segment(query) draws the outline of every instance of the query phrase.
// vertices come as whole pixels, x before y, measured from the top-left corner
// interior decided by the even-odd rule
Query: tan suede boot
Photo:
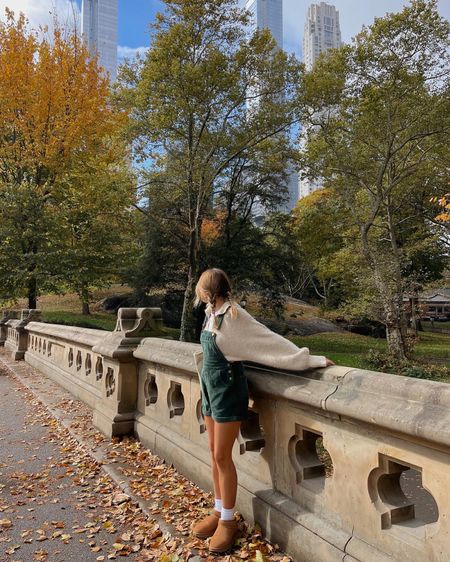
[[[198,521],[192,526],[192,531],[195,536],[202,539],[205,539],[213,535],[217,527],[221,514],[221,512],[214,509],[209,515]]]
[[[232,548],[238,529],[238,524],[237,520],[225,520],[219,519],[217,528],[211,539],[209,546],[209,551],[216,553],[222,553]]]

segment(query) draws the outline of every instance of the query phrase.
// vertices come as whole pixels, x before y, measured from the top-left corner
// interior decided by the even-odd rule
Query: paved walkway
[[[129,529],[126,519],[129,500],[123,504],[123,509],[108,507],[109,499],[117,492],[112,483],[105,478],[96,464],[74,441],[68,434],[58,428],[55,421],[33,395],[9,376],[0,376],[0,409],[1,413],[0,442],[1,451],[0,478],[0,560],[30,561],[35,560],[58,562],[100,561],[114,558],[125,548],[129,558],[135,560],[141,547],[132,543],[126,534]]]
[[[263,540],[259,529],[240,522],[241,533],[230,556],[211,556],[206,543],[191,536],[189,529],[192,521],[208,511],[212,501],[212,495],[201,490],[133,439],[108,440],[93,427],[91,410],[57,385],[22,361],[12,361],[4,349],[0,349],[0,561],[11,562],[66,562],[103,561],[128,558],[140,562],[150,561],[175,562],[261,560],[263,553],[267,562],[290,562],[290,558],[277,551],[277,547]]]

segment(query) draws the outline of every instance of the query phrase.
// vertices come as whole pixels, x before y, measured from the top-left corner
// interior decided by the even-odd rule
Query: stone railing
[[[294,374],[280,373],[249,364],[246,370],[250,389],[249,420],[243,424],[233,452],[239,479],[237,507],[248,521],[259,523],[267,537],[276,542],[297,560],[304,562],[426,562],[448,562],[450,547],[450,385],[337,366]],[[207,435],[200,411],[200,386],[193,353],[199,351],[199,345],[142,336],[147,328],[160,323],[160,313],[155,311],[121,309],[116,329],[113,333],[32,322],[28,324],[29,339],[25,360],[54,379],[92,407],[95,424],[108,435],[133,431],[146,446],[173,464],[185,475],[205,489],[212,489]]]
[[[8,336],[8,321],[12,319],[17,319],[19,316],[19,311],[11,310],[3,310],[0,320],[0,346],[4,346]]]
[[[95,425],[108,436],[132,433],[134,429],[134,415],[137,399],[137,363],[133,355],[134,350],[145,334],[162,326],[161,309],[142,308],[134,309],[123,308],[119,310],[115,331],[111,332],[100,330],[34,322],[30,322],[27,326],[29,337],[25,360],[30,364],[43,372],[92,408]]]
[[[447,516],[450,497],[450,385],[337,366],[298,374],[287,374],[249,366],[246,370],[250,388],[249,421],[243,424],[233,454],[239,475],[238,508],[248,520],[258,522],[266,534],[300,561],[418,562],[447,560],[450,549],[450,522]],[[179,468],[184,474],[204,488],[211,489],[210,458],[204,424],[200,412],[200,386],[192,354],[200,348],[196,345],[149,338],[143,340],[134,353],[139,360],[139,387],[135,431],[143,443]]]
[[[6,320],[5,324],[7,332],[4,344],[5,348],[11,351],[12,357],[13,359],[18,360],[23,359],[28,345],[28,334],[26,327],[31,321],[40,319],[41,311],[37,309],[23,309],[20,311],[7,311],[14,314]]]

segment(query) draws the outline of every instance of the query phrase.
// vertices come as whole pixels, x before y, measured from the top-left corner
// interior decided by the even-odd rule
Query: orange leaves
[[[441,207],[442,211],[435,219],[441,222],[450,222],[450,193],[448,193],[441,198],[433,201],[438,203],[437,204]]]
[[[35,33],[27,30],[23,16],[16,19],[10,14],[6,23],[0,23],[0,135],[8,142],[2,142],[0,149],[0,160],[7,161],[9,165],[30,169],[37,173],[41,167],[60,172],[69,160],[81,150],[88,151],[101,137],[112,132],[119,117],[114,116],[108,104],[108,85],[88,51],[79,35],[63,33],[61,29],[56,29],[52,37],[38,38]]]
[[[204,243],[209,246],[217,239],[219,238],[222,232],[224,220],[226,215],[225,211],[218,210],[213,218],[209,219],[205,219],[202,224],[201,233],[201,238]]]
[[[442,222],[450,222],[450,193],[448,193],[443,196],[439,198],[440,197],[433,197],[430,201],[437,204],[441,208],[442,212],[436,216],[436,220]],[[450,186],[450,181],[449,184]]]

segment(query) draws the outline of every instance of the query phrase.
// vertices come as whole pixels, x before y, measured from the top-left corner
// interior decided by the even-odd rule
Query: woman
[[[237,474],[232,458],[232,448],[239,431],[241,422],[248,418],[248,387],[242,361],[250,361],[285,370],[300,370],[334,365],[327,357],[310,355],[308,348],[299,348],[293,343],[272,331],[257,321],[242,308],[232,301],[230,280],[224,271],[215,268],[204,271],[196,286],[197,305],[201,302],[207,303],[205,323],[200,337],[203,354],[203,364],[200,375],[202,398],[202,413],[206,426],[211,454],[215,499],[214,509],[210,515],[194,524],[193,533],[200,538],[211,538],[209,550],[216,553],[225,552],[233,546],[238,522],[233,518],[237,489]]]

